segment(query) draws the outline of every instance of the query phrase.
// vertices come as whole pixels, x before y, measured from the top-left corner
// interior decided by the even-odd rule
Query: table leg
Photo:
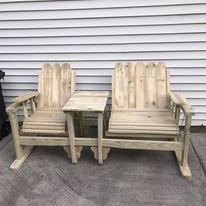
[[[77,163],[77,161],[75,151],[75,143],[74,145],[75,138],[74,123],[73,118],[73,114],[69,112],[67,114],[67,123],[68,127],[69,139],[70,145],[71,155],[72,163]]]
[[[79,124],[81,135],[81,137],[84,137],[85,133],[84,135],[84,131],[83,118],[83,112],[79,112]]]
[[[103,164],[102,151],[102,146],[103,130],[103,113],[98,113],[98,158],[99,164]]]

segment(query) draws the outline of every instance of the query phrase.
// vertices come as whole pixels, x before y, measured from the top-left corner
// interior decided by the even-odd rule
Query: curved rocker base
[[[18,158],[16,159],[15,160],[10,166],[10,169],[14,170],[18,170],[30,154],[32,152],[33,146],[26,146],[23,151],[23,155],[19,160]]]
[[[103,155],[102,153],[102,159],[103,161],[107,159],[109,151],[110,151],[110,148],[108,147],[104,147],[103,149],[102,147],[102,151]],[[91,147],[91,149],[94,154],[94,157],[97,161],[98,159],[98,148],[96,147]]]
[[[75,146],[75,152],[77,161],[80,157],[81,155],[81,152],[83,148],[82,146]],[[66,152],[69,159],[73,159],[71,157],[71,153],[70,146],[64,146],[64,151]]]

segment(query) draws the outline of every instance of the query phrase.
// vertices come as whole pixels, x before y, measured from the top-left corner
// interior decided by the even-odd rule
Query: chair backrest
[[[142,62],[136,63],[132,63],[130,62],[124,65],[121,63],[116,63],[115,69],[113,73],[112,84],[112,108],[117,109],[121,108],[122,109],[132,108],[136,109],[157,108],[164,108],[169,105],[168,94],[170,88],[169,73],[166,67],[164,62],[160,62],[157,64],[150,62],[146,65]]]
[[[40,94],[40,98],[39,102],[38,107],[43,108],[45,107],[62,108],[68,99],[74,91],[75,83],[75,75],[74,71],[71,70],[70,65],[66,63],[62,65],[55,63],[54,65],[48,64],[44,64],[42,69],[39,74],[39,80],[38,91]]]

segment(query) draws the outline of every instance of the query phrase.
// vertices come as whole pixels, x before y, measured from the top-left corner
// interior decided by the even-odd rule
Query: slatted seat
[[[115,69],[113,77],[112,106],[112,111],[109,123],[108,134],[110,135],[115,134],[119,134],[127,136],[131,134],[144,134],[148,135],[159,134],[163,135],[164,133],[168,138],[168,135],[178,135],[179,129],[173,113],[169,107],[169,99],[167,95],[169,89],[169,73],[165,68],[165,64],[161,62],[159,64],[149,63],[145,65],[141,63],[129,63],[124,66],[118,63]]]
[[[57,111],[46,110],[40,111],[42,110],[38,111],[37,111],[34,113],[29,117],[25,119],[23,123],[22,132],[26,134],[28,133],[43,134],[51,134],[55,135],[61,134],[65,134],[66,128],[65,130],[65,125],[66,119],[65,114],[61,111],[55,110]]]
[[[173,113],[169,110],[153,110],[137,111],[135,110],[131,111],[119,110],[115,110],[111,112],[110,122],[108,130],[108,134],[119,134],[123,135],[128,136],[128,134],[157,134],[164,135],[162,134],[169,135],[179,135],[179,128],[175,119],[174,118]]]

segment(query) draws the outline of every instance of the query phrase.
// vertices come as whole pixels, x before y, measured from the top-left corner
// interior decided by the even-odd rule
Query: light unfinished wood
[[[37,137],[25,136],[20,136],[19,141],[20,144],[26,146],[26,145],[47,146],[59,146],[60,144],[64,146],[69,149],[68,151],[70,154],[70,147],[68,147],[70,144],[69,138],[66,136],[57,137],[53,136],[38,136],[38,139]],[[94,138],[89,138],[75,137],[75,153],[78,149],[79,151],[81,150],[80,147],[83,146],[91,146],[97,148],[98,144],[97,145],[97,140]],[[98,158],[98,152],[97,154],[97,160]],[[79,146],[79,150],[78,148]]]
[[[32,146],[39,145],[50,146],[54,145],[57,146],[68,146],[69,142],[65,145],[66,129],[65,125],[66,123],[66,117],[62,110],[63,106],[74,91],[75,85],[75,76],[74,72],[70,68],[69,64],[66,63],[62,65],[56,64],[53,65],[49,64],[44,64],[42,69],[39,74],[39,79],[38,92],[34,92],[26,94],[13,100],[14,103],[7,108],[9,114],[15,146],[17,158],[11,166],[12,169],[18,169],[28,156],[32,150]],[[22,108],[25,116],[21,130],[21,136],[20,133],[20,129],[18,123],[16,111]],[[31,110],[33,114],[29,115],[27,106],[30,104]],[[70,154],[67,155],[70,157]]]
[[[88,111],[102,112],[105,110],[105,106],[107,102],[107,99],[109,95],[109,92],[107,91],[99,91],[101,92],[93,91],[76,91],[71,97],[68,102],[64,105],[63,109],[65,112],[70,111],[79,111],[83,112]]]
[[[149,139],[173,139],[177,138],[177,135],[165,134],[148,134],[138,133],[140,134],[132,133],[108,133],[108,130],[106,133],[106,137],[113,138],[117,137],[122,139],[126,139],[130,138],[135,139],[135,138],[142,139],[140,138],[146,139],[144,138]]]
[[[136,77],[136,91],[139,91],[135,94],[136,98],[136,107],[140,109],[143,109],[145,106],[145,100],[146,102],[144,94],[146,90],[145,79],[145,66],[144,64],[140,62],[135,65]]]
[[[136,111],[132,112],[123,110],[112,110],[111,114],[109,127],[108,129],[108,133],[111,134],[115,133],[116,134],[148,134],[179,135],[179,128],[174,118],[173,119],[173,114],[170,110],[160,111],[162,110],[154,111],[156,110],[146,111]]]
[[[30,101],[32,112],[33,114],[36,110],[36,106],[34,98],[30,99]]]
[[[102,150],[102,161],[106,160],[108,156],[108,154],[110,150],[111,149],[107,147],[103,147]],[[91,147],[91,149],[94,155],[94,158],[97,160],[99,160],[98,148],[96,147]]]
[[[101,156],[103,156],[102,152],[103,154],[102,150],[102,146],[103,130],[103,113],[98,113],[98,118],[97,116],[98,120],[98,158],[99,164],[103,164],[103,157]]]
[[[39,82],[38,91],[40,95],[39,106],[40,108],[49,107],[58,108],[58,109],[63,107],[66,102],[73,92],[74,88],[74,74],[70,67],[70,65],[66,63],[61,66],[57,63],[52,66],[51,64],[45,64],[40,72],[39,77]]]
[[[115,69],[113,73],[112,84],[112,109],[125,108],[134,108],[138,109],[151,108],[164,108],[168,106],[167,101],[167,94],[169,78],[167,74],[165,63],[161,62],[157,64],[150,62],[146,65],[142,62],[136,63],[132,63],[130,62],[124,65],[121,63],[117,63]]]
[[[159,150],[174,151],[178,159],[178,163],[182,175],[186,177],[191,177],[191,173],[187,163],[188,159],[188,151],[190,135],[191,117],[194,113],[191,107],[184,96],[182,94],[170,91],[170,76],[168,71],[164,62],[155,63],[151,62],[145,64],[141,62],[136,63],[130,62],[125,64],[117,63],[112,78],[112,107],[108,130],[105,137],[101,142],[101,147],[111,147],[129,149],[136,149]],[[182,110],[186,116],[184,133],[183,137],[183,141],[179,140],[180,133],[178,124],[180,115],[180,110]]]
[[[151,141],[145,140],[139,140],[113,139],[103,139],[103,145],[106,147],[120,148],[129,149],[138,149],[149,150],[153,150],[172,151],[182,151],[183,147],[183,144],[179,142],[165,141],[155,141],[149,140]]]
[[[182,176],[188,179],[189,180],[191,180],[192,176],[191,170],[190,169],[187,163],[186,163],[184,167],[182,164],[182,160],[181,162],[182,156],[182,155],[181,151],[175,151],[175,155],[177,159],[179,167],[181,171]]]
[[[10,165],[10,169],[14,170],[18,170],[22,164],[23,164],[26,159],[30,154],[32,152],[33,146],[29,146],[31,145],[27,146],[23,149],[23,155],[19,160],[18,158]]]
[[[172,102],[178,106],[181,107],[181,108],[185,114],[192,115],[196,114],[194,113],[192,108],[183,94],[176,92],[169,92],[169,96]]]
[[[47,112],[36,110],[35,114],[34,112],[30,117],[25,118],[22,128],[22,132],[26,134],[28,133],[42,134],[65,134],[65,125],[66,119],[65,114],[61,111],[50,111],[49,113]]]
[[[81,152],[83,148],[82,146],[75,146],[75,157],[77,161],[81,156]],[[67,145],[68,146],[64,146],[64,149],[67,154],[69,159],[72,159],[71,148],[71,147]]]
[[[167,105],[168,105],[167,102],[167,80],[169,83],[169,77],[167,77],[166,66],[164,62],[159,62],[157,65],[157,72],[158,70],[157,75],[157,100],[158,108],[164,108],[166,104]]]
[[[74,124],[73,121],[74,123],[73,118],[73,113],[67,113],[67,118],[68,130],[69,134],[70,146],[71,155],[72,163],[76,164],[77,162],[77,160],[75,150],[75,142],[74,144],[75,138]]]
[[[13,107],[10,106],[7,111],[8,111],[9,115],[10,122],[12,131],[14,144],[16,152],[16,156],[18,160],[21,160],[22,159],[24,155],[23,154],[23,149],[21,145],[20,146],[19,137],[19,128],[18,121],[16,113],[11,110],[11,108],[15,108],[15,104],[14,102]]]
[[[63,110],[65,113],[67,117],[69,135],[70,143],[70,151],[73,163],[77,163],[77,157],[76,159],[77,152],[80,154],[77,150],[78,146],[91,146],[91,150],[93,151],[95,159],[98,159],[99,164],[102,164],[104,159],[107,157],[108,149],[104,149],[101,144],[104,132],[103,121],[104,123],[104,116],[103,114],[106,106],[108,95],[109,97],[109,92],[101,91],[76,91],[71,97],[68,101],[63,108]],[[73,113],[76,112],[81,113],[81,117],[82,116],[82,112],[86,112],[88,111],[96,113],[97,113],[98,129],[98,138],[87,138],[89,137],[76,138],[73,123]],[[81,120],[80,123],[81,125]]]
[[[28,100],[29,99],[33,98],[38,96],[40,94],[37,92],[30,92],[28,93],[23,95],[15,98],[13,99],[12,100],[13,103],[21,103]]]

